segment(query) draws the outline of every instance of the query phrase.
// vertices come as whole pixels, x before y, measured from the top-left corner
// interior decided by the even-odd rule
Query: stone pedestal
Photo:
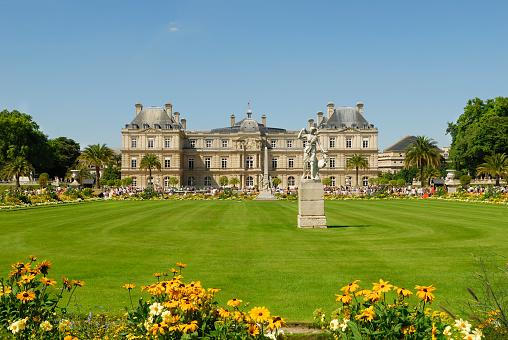
[[[324,208],[324,187],[319,179],[314,180],[310,179],[301,179],[298,193],[299,197],[299,205],[298,228],[327,228],[326,218]]]

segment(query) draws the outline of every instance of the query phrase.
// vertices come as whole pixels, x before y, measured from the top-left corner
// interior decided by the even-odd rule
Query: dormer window
[[[169,124],[165,124],[165,129],[171,129],[171,125]]]
[[[145,129],[149,128],[149,125],[145,123],[143,125],[143,129]]]

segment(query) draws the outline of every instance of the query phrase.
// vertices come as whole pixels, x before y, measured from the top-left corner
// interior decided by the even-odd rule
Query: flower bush
[[[278,316],[274,316],[264,307],[255,307],[248,312],[244,310],[249,304],[237,299],[229,300],[226,307],[218,306],[215,297],[219,290],[214,288],[204,289],[200,282],[183,283],[181,272],[186,265],[177,262],[178,270],[171,268],[172,278],[168,277],[167,273],[154,273],[158,281],[150,285],[141,287],[141,291],[146,291],[150,294],[150,298],[147,302],[140,298],[136,307],[132,303],[131,292],[135,285],[127,284],[122,287],[128,290],[132,308],[127,310],[125,329],[122,335],[129,339],[245,339],[262,339],[266,338],[281,339],[284,335],[280,328],[285,325],[285,319]]]
[[[330,332],[330,338],[346,340],[353,339],[385,340],[390,339],[420,340],[429,339],[459,339],[478,340],[483,339],[482,331],[478,328],[473,328],[469,322],[457,318],[449,312],[439,312],[428,307],[434,299],[435,286],[415,286],[415,292],[405,288],[394,286],[387,281],[379,280],[379,283],[373,283],[372,289],[360,289],[359,280],[355,281],[341,288],[342,294],[336,294],[340,307],[327,318],[323,310],[319,309],[314,312],[315,323]]]

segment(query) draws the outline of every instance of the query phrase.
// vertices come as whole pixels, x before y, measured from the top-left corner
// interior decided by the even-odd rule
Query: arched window
[[[366,176],[365,175],[362,179],[363,186],[368,186],[369,182],[368,184],[368,177]]]
[[[246,176],[245,184],[246,182],[246,187],[252,187],[254,186],[254,182],[253,177],[249,176],[247,178]]]
[[[151,177],[147,179],[147,185],[153,185],[153,177]]]
[[[330,177],[331,181],[331,186],[334,187],[336,186],[336,178],[333,176]]]
[[[191,176],[188,178],[187,185],[190,186],[195,186],[195,178]]]
[[[170,186],[169,183],[169,177],[165,177],[164,180],[164,187],[168,187]]]
[[[345,182],[346,186],[351,186],[352,182],[352,180],[350,176],[346,176],[345,178]]]
[[[289,176],[288,179],[288,186],[293,187],[291,186],[295,186],[295,178],[293,176]]]
[[[204,179],[204,186],[206,187],[210,187],[212,184],[212,178],[208,176],[207,175]]]
[[[249,156],[246,159],[246,168],[249,169],[253,168],[253,157]]]

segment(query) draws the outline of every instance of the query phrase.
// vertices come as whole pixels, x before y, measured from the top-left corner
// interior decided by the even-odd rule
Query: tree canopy
[[[64,178],[68,170],[75,164],[77,159],[81,155],[80,149],[80,145],[73,140],[65,137],[59,137],[54,139],[50,139],[49,142],[53,155],[54,159],[53,166],[47,171],[50,175],[59,177],[60,178]]]
[[[106,164],[112,159],[113,159],[115,154],[113,150],[106,146],[106,144],[100,145],[99,143],[97,144],[88,145],[83,151],[78,160],[82,161],[86,165],[95,167],[95,174],[96,172],[95,182],[96,188],[99,188],[100,168],[101,166]]]
[[[153,185],[152,176],[152,168],[157,169],[160,171],[162,168],[162,166],[156,154],[145,154],[141,160],[140,165],[140,169],[142,170],[147,168],[149,172],[149,176],[148,180],[150,185]]]
[[[495,154],[485,157],[485,163],[479,165],[477,169],[478,174],[489,174],[495,177],[496,181],[496,186],[499,186],[500,182],[500,178],[508,174],[508,155],[504,154]]]
[[[468,101],[463,114],[458,118],[456,123],[448,123],[447,134],[451,134],[452,142],[450,153],[450,158],[458,170],[466,170],[473,174],[475,173],[477,167],[482,163],[486,156],[495,153],[508,153],[508,97],[499,97],[484,101],[478,98],[473,99]]]
[[[417,136],[415,140],[410,143],[406,148],[406,155],[404,161],[404,168],[408,169],[414,166],[418,167],[420,170],[420,174],[421,184],[423,188],[425,177],[424,170],[426,166],[436,167],[440,166],[440,158],[439,149],[437,146],[437,142],[432,139],[424,136]]]
[[[346,164],[346,170],[348,170],[355,169],[356,177],[356,185],[359,186],[359,169],[365,169],[365,170],[369,169],[369,163],[367,158],[360,154],[354,154],[349,158],[347,159]]]

